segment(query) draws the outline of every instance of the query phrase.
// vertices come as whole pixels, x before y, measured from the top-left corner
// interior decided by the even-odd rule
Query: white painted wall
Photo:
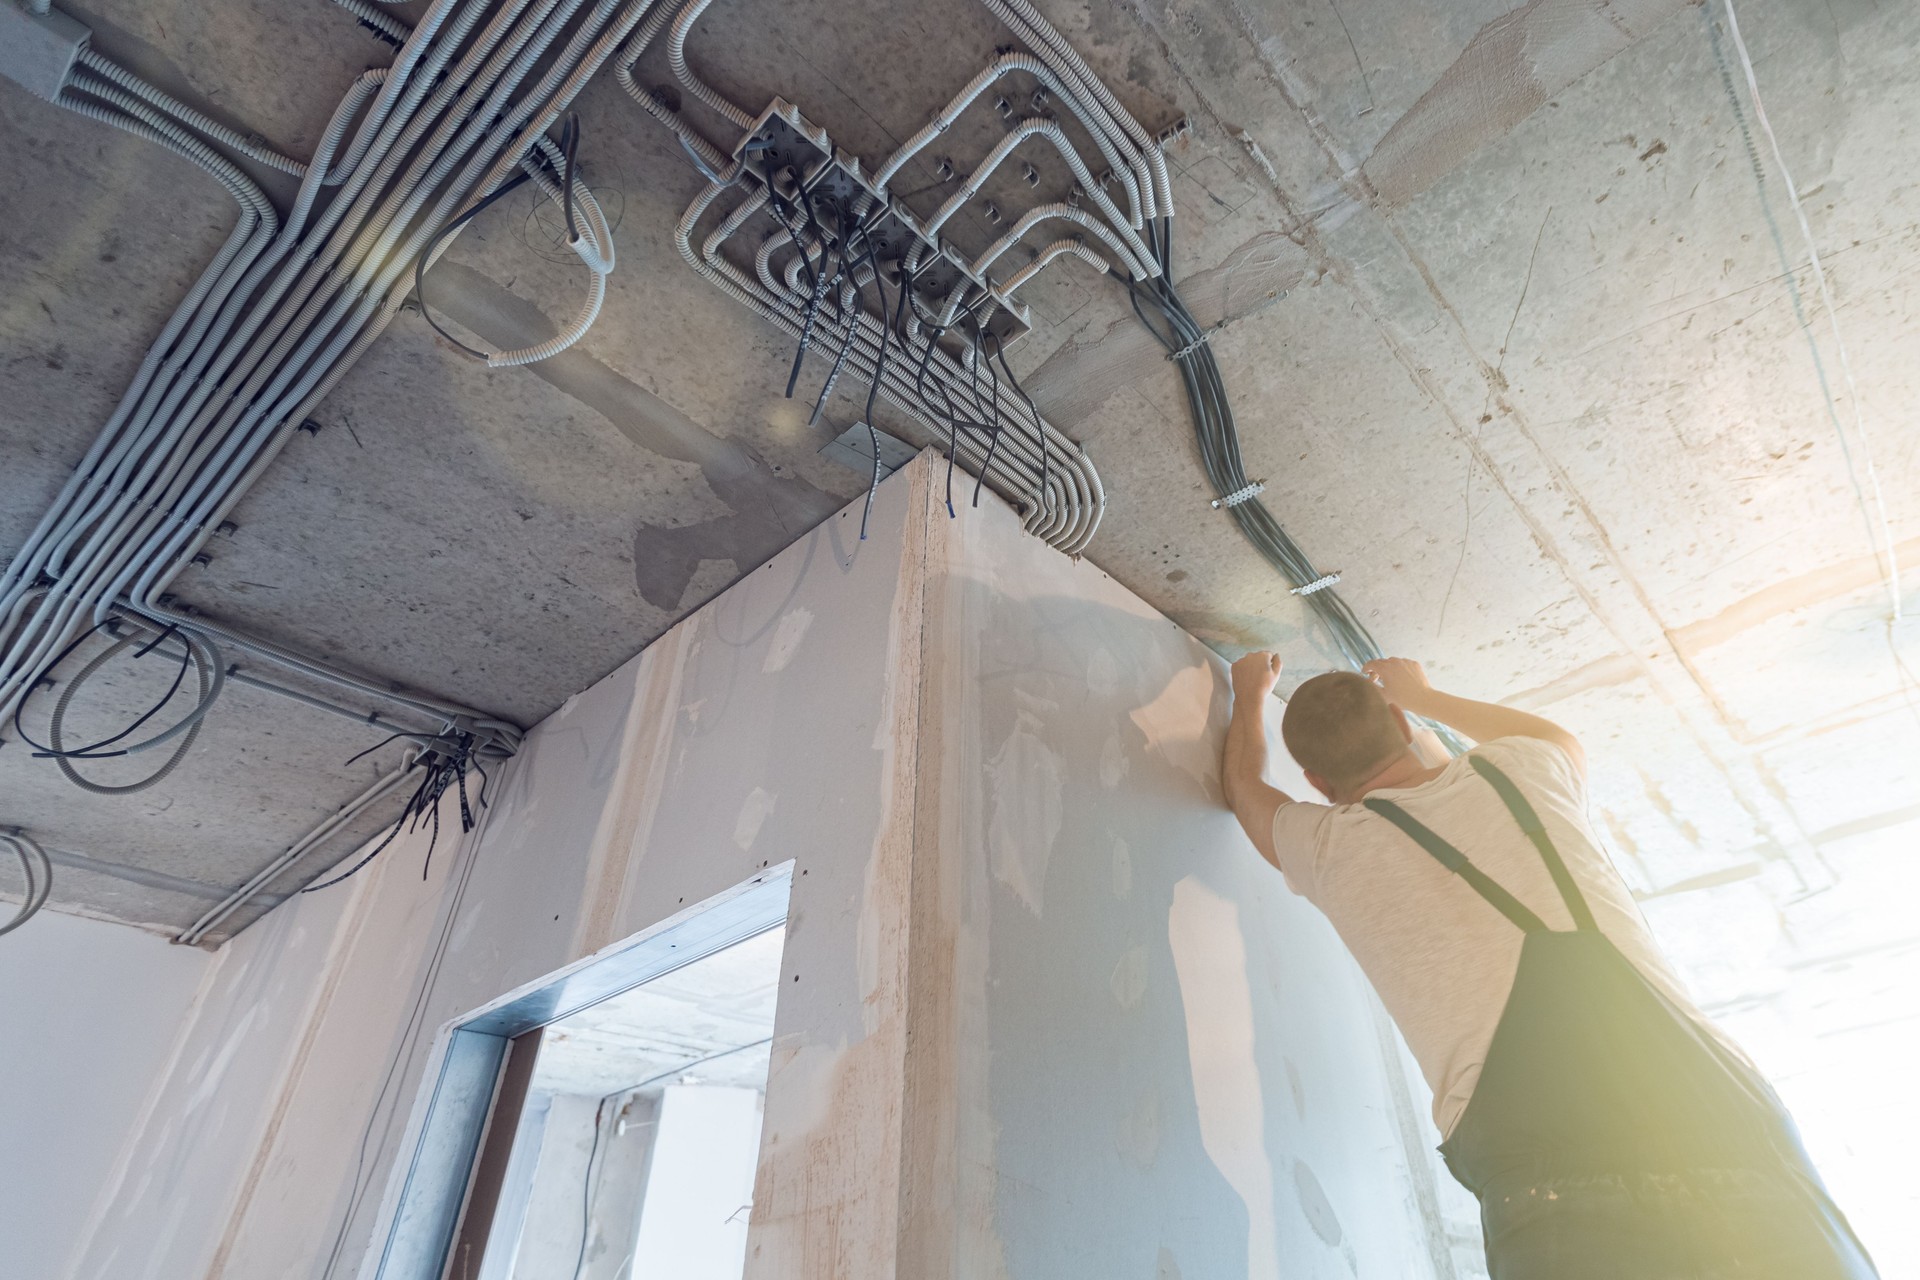
[[[634,1254],[633,1276],[673,1277],[677,1280],[741,1280],[746,1255],[748,1220],[758,1155],[761,1124],[761,1095],[755,1089],[676,1084],[663,1090]]]
[[[1364,983],[1325,925],[1260,863],[1219,804],[1216,770],[1222,673],[1216,658],[1094,569],[1048,551],[996,503],[947,519],[926,457],[882,486],[869,541],[858,541],[858,506],[827,522],[533,730],[473,837],[421,875],[421,841],[403,839],[347,886],[286,902],[225,949],[75,1273],[86,1280],[371,1276],[440,1027],[499,996],[666,921],[779,861],[795,864],[747,1264],[749,1280],[1308,1276],[1430,1275],[1422,1194],[1394,1117],[1405,1110]]]
[[[36,1279],[62,1277],[150,1095],[167,1068],[170,1054],[213,957],[204,951],[173,946],[159,936],[119,924],[46,911],[0,941],[0,1154],[0,1239],[6,1275]]]

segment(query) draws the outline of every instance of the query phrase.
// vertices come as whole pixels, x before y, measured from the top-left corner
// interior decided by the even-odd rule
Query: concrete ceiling
[[[1920,264],[1918,10],[1859,1],[1742,0],[1741,14],[1763,94],[1828,272],[1852,387],[1717,5],[1424,2],[1064,4],[1040,4],[1149,129],[1190,122],[1174,148],[1177,276],[1219,355],[1263,497],[1389,650],[1423,656],[1441,683],[1554,715],[1594,744],[1596,815],[1655,921],[1712,1003],[1734,1005],[1808,987],[1844,951],[1913,952],[1916,931],[1875,905],[1920,827],[1920,628],[1893,624],[1843,447],[1859,407],[1902,554],[1920,566],[1920,376],[1911,280]],[[531,369],[486,370],[404,312],[242,503],[235,533],[170,589],[207,614],[366,672],[531,724],[859,491],[864,479],[818,453],[860,410],[844,393],[817,430],[780,395],[790,344],[685,270],[670,231],[702,181],[661,128],[609,82],[581,98],[586,175],[618,222],[619,263],[601,321],[573,353]],[[96,433],[151,340],[231,225],[228,198],[186,162],[0,85],[0,548],[17,547]],[[1099,465],[1110,502],[1090,558],[1196,633],[1225,647],[1279,646],[1300,678],[1331,662],[1296,599],[1207,499],[1178,382],[1110,284],[1065,261],[1034,286],[1038,329],[1012,354],[1030,392]],[[177,930],[396,762],[395,746],[344,765],[381,735],[262,692],[234,691],[173,777],[134,798],[85,796],[12,740],[0,749],[0,815],[65,853],[54,905]],[[743,103],[781,94],[870,160],[919,127],[1006,39],[977,6],[849,0],[717,0],[688,46],[708,78]],[[96,0],[72,8],[113,56],[297,155],[307,152],[349,78],[390,55],[333,4]],[[554,245],[552,219],[524,190],[475,221],[428,282],[437,306],[484,337],[536,332],[570,311],[582,282]],[[393,816],[390,804],[267,887],[287,893]],[[157,677],[128,670],[102,682],[93,721],[105,725]],[[941,141],[963,170],[999,127],[990,114]],[[657,50],[640,63],[643,85],[668,82]],[[269,895],[209,936],[216,941],[267,909]],[[971,248],[991,236],[979,219],[956,233]],[[746,455],[744,480],[710,463]]]

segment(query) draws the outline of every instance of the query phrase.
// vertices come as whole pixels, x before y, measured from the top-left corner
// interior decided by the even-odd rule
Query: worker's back
[[[1331,806],[1298,802],[1281,805],[1274,819],[1274,847],[1289,885],[1324,911],[1364,969],[1415,1054],[1435,1095],[1435,1123],[1447,1134],[1467,1105],[1511,988],[1524,937],[1523,932],[1384,817],[1357,804]],[[1690,1013],[1694,1008],[1658,950],[1626,886],[1587,824],[1585,787],[1581,774],[1560,746],[1535,738],[1509,736],[1473,749],[1511,777],[1536,810],[1583,891],[1603,932],[1658,988]],[[1574,924],[1539,853],[1517,825],[1494,789],[1461,758],[1421,786],[1374,790],[1367,798],[1389,800],[1454,845],[1555,930]]]

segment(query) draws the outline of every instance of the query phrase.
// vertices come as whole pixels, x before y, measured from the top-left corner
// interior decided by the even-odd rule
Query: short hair
[[[1399,721],[1381,689],[1364,675],[1345,671],[1324,673],[1301,683],[1287,703],[1282,722],[1282,739],[1298,765],[1339,788],[1354,786],[1372,777],[1407,746]]]

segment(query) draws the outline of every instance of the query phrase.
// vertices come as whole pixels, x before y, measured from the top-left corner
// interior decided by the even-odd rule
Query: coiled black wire
[[[220,653],[203,633],[174,624],[161,629],[134,656],[138,662],[176,633],[186,643],[170,686],[148,709],[114,735],[80,746],[68,746],[64,740],[65,721],[73,700],[83,685],[117,656],[144,637],[141,633],[121,634],[118,620],[95,625],[67,646],[39,672],[43,681],[82,645],[103,629],[116,637],[113,644],[92,659],[66,683],[50,714],[46,743],[39,742],[26,732],[22,718],[27,698],[16,704],[13,720],[16,735],[32,749],[35,758],[53,759],[65,777],[77,787],[99,795],[126,795],[149,789],[173,772],[185,760],[205,717],[223,693],[226,673]],[[142,753],[177,738],[177,745],[160,768],[139,781],[122,785],[101,784],[83,776],[74,767],[73,761],[117,758]],[[173,725],[146,739],[126,745],[125,741],[167,707],[178,693],[190,665],[196,672],[199,692],[195,706]]]

